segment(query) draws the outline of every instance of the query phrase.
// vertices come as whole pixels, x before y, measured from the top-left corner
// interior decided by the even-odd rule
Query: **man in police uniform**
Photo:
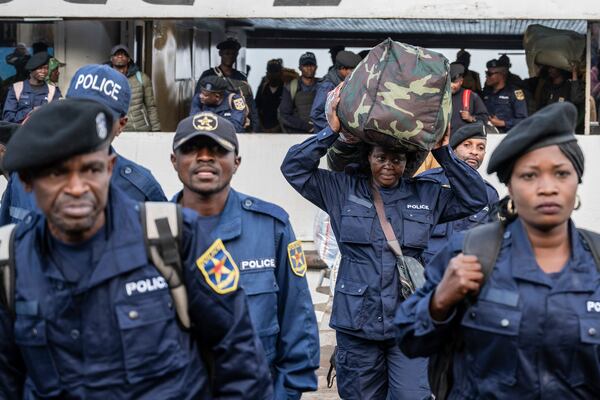
[[[248,83],[246,74],[234,68],[239,52],[241,45],[235,38],[230,37],[216,45],[222,62],[216,67],[207,69],[201,75],[195,87],[194,97],[198,96],[202,87],[201,83],[206,77],[213,76],[218,76],[226,79],[227,89],[229,91],[243,94],[249,113],[250,125],[248,131],[257,132],[259,128],[259,117],[251,87]]]
[[[314,129],[310,117],[310,113],[316,93],[317,81],[315,77],[317,69],[317,62],[314,53],[310,52],[306,52],[299,58],[299,67],[301,76],[286,84],[284,88],[279,109],[279,116],[282,130],[287,133],[313,133]]]
[[[246,104],[241,96],[227,91],[227,84],[225,80],[217,76],[209,76],[200,81],[201,88],[200,93],[194,96],[191,107],[190,116],[197,114],[204,111],[215,113],[226,119],[234,125],[236,132],[244,132],[244,124],[247,114]]]
[[[231,188],[230,182],[241,162],[237,138],[232,125],[225,119],[215,114],[205,112],[186,118],[179,123],[174,139],[171,161],[183,185],[183,190],[174,197],[173,201],[199,212],[201,224],[215,238],[221,238],[240,268],[240,285],[248,295],[250,312],[254,325],[263,343],[271,369],[274,383],[275,399],[299,399],[303,391],[317,390],[317,380],[315,372],[319,365],[319,344],[317,324],[305,275],[307,267],[300,241],[296,240],[287,213],[278,206],[238,192]]]
[[[480,224],[488,222],[496,218],[491,213],[499,199],[496,189],[488,182],[484,180],[486,187],[488,203],[484,208],[474,215],[458,220],[436,225],[433,230],[428,243],[428,247],[423,254],[423,260],[427,264],[430,260],[447,242],[454,232],[464,231]],[[456,156],[476,170],[480,167],[486,154],[487,140],[485,125],[479,121],[474,123],[466,125],[457,130],[452,132],[450,136],[449,145],[453,150]],[[433,179],[443,185],[448,186],[449,182],[442,168],[434,168],[424,172],[418,176],[421,178],[425,177]]]
[[[80,99],[69,99],[39,108],[10,141],[4,163],[5,168],[19,173],[28,190],[32,190],[43,214],[32,214],[17,226],[12,245],[16,270],[13,291],[4,291],[2,299],[14,298],[14,306],[11,301],[0,304],[0,397],[10,399],[22,398],[191,399],[205,398],[244,399],[271,399],[271,383],[265,357],[252,326],[244,293],[237,289],[239,271],[220,241],[210,246],[194,212],[183,210],[180,254],[182,265],[181,277],[188,293],[188,306],[191,328],[184,331],[178,323],[169,288],[157,268],[149,260],[144,242],[138,204],[109,184],[116,156],[109,153],[110,132],[113,126],[112,112],[97,102]],[[199,355],[199,345],[209,354],[215,373],[211,378]]]
[[[507,83],[507,77],[508,71],[505,65],[500,63],[495,59],[487,62],[486,80],[483,95],[484,102],[490,115],[489,121],[502,133],[507,131],[519,122],[528,116],[524,90],[515,88]]]
[[[115,123],[110,137],[110,141],[114,140],[123,130],[127,123],[127,115],[131,94],[127,78],[122,74],[106,65],[90,64],[79,69],[72,78],[66,98],[84,98],[96,101],[105,105],[112,111]],[[149,170],[130,160],[120,155],[111,147],[111,153],[116,154],[115,169],[111,179],[112,184],[125,192],[128,196],[137,201],[167,201],[166,197],[160,185]],[[0,225],[19,222],[30,212],[36,209],[36,203],[31,193],[26,193],[16,174],[11,174],[6,191],[5,199],[0,207]]]

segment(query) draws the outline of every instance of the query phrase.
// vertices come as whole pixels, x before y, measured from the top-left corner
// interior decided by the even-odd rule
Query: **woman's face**
[[[517,212],[524,223],[544,231],[552,229],[564,223],[569,219],[574,207],[578,182],[578,177],[574,167],[567,157],[562,153],[557,145],[553,145],[532,151],[520,157],[515,164],[508,186],[509,192]]]
[[[390,188],[396,186],[403,175],[406,165],[407,159],[404,153],[397,151],[391,151],[375,145],[369,154],[368,159],[373,179],[377,186],[386,188]]]

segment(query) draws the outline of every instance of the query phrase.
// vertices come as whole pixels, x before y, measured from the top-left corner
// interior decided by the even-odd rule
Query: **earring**
[[[509,198],[508,202],[507,203],[507,211],[510,217],[511,216],[516,216],[517,214],[516,207],[514,206],[512,198]]]
[[[579,195],[576,195],[575,206],[574,205],[574,210],[579,210],[582,204],[581,200],[580,199]]]

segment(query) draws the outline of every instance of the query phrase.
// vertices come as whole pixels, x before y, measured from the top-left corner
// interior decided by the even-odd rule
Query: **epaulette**
[[[272,203],[267,202],[253,197],[248,196],[244,196],[241,200],[241,204],[243,208],[247,210],[264,214],[271,216],[277,219],[283,223],[287,223],[289,220],[289,216],[287,212],[282,208]]]

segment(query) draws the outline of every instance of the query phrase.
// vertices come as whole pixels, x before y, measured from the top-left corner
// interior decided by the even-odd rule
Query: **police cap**
[[[450,64],[450,72],[451,80],[454,81],[463,76],[465,71],[465,69],[463,65],[459,63],[455,62],[454,62]]]
[[[479,121],[467,124],[461,127],[454,132],[451,133],[449,141],[449,144],[452,149],[454,149],[463,142],[468,139],[474,138],[485,139],[487,138],[485,127],[483,123]]]
[[[496,59],[491,59],[493,60],[489,60],[486,64],[486,68],[506,68],[506,65],[505,65],[498,60]]]
[[[42,167],[62,161],[76,155],[92,152],[99,148],[110,140],[113,123],[112,113],[103,105],[94,101],[82,99],[67,99],[49,103],[32,112],[29,119],[18,129],[8,144],[3,164],[4,169],[10,172],[26,170]]]
[[[238,52],[241,47],[241,45],[235,38],[231,37],[230,37],[225,40],[217,44],[217,49],[219,50],[232,49]]]
[[[560,102],[546,106],[531,116],[525,119],[509,130],[504,138],[491,155],[487,170],[490,174],[496,172],[500,181],[506,184],[509,180],[516,160],[526,153],[546,146],[557,145],[562,148],[565,144],[577,142],[574,134],[577,118],[577,108],[569,102]],[[583,175],[583,155],[579,146],[567,146],[573,150],[566,155],[573,164],[579,176]]]
[[[299,62],[299,66],[312,65],[317,65],[316,57],[314,53],[310,52],[306,52],[300,56]]]
[[[173,142],[173,151],[177,150],[181,146],[185,143],[194,138],[202,136],[208,137],[212,139],[222,147],[228,151],[234,151],[237,155],[239,147],[236,133],[234,125],[226,119],[212,112],[203,112],[190,116],[180,121],[177,127]]]
[[[25,69],[29,71],[33,71],[43,66],[44,65],[48,64],[50,57],[46,52],[41,52],[34,54],[28,61],[25,66]]]
[[[71,80],[66,96],[68,98],[84,98],[98,101],[113,110],[115,119],[124,116],[128,113],[131,96],[131,90],[126,76],[107,65],[89,64],[78,69]]]
[[[336,65],[339,67],[351,68],[355,68],[362,60],[360,56],[354,52],[348,51],[343,50],[338,53],[336,57]]]
[[[208,91],[213,92],[221,93],[227,90],[227,83],[225,79],[221,77],[215,75],[211,75],[206,77],[202,79],[200,83],[201,89]]]

